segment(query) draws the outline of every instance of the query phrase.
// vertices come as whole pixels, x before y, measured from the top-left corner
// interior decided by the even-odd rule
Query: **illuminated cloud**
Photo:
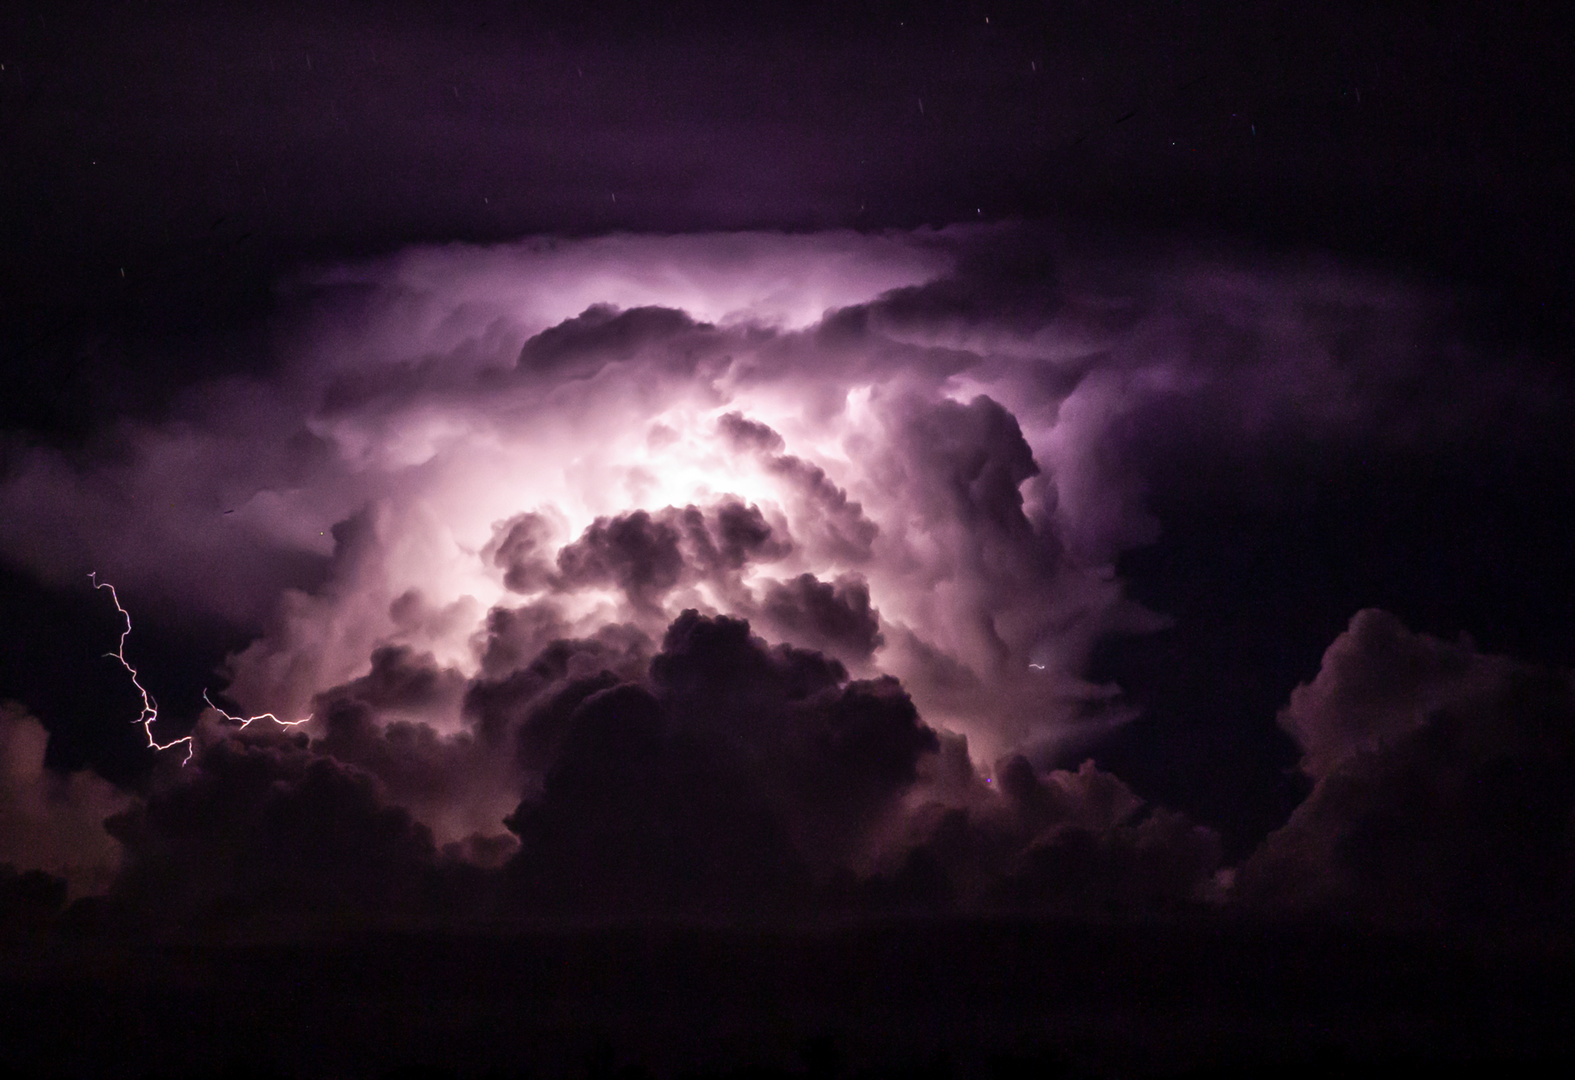
[[[477,663],[469,642],[494,606],[550,603],[575,636],[631,619],[654,636],[683,608],[749,615],[768,634],[806,633],[830,648],[825,626],[787,609],[792,582],[862,580],[876,632],[861,631],[846,657],[903,676],[936,722],[960,727],[991,755],[1063,731],[1109,694],[1081,681],[1089,647],[1105,633],[1153,629],[1160,620],[1125,599],[1109,568],[1117,553],[1152,538],[1132,423],[1161,409],[1185,417],[1228,397],[1217,421],[1239,442],[1289,408],[1327,427],[1360,424],[1373,409],[1332,345],[1351,336],[1334,311],[1384,308],[1395,316],[1365,349],[1403,340],[1421,305],[1407,294],[1327,270],[1259,273],[1135,260],[1124,277],[1067,255],[1024,261],[1022,250],[1056,246],[1031,230],[998,227],[882,235],[624,237],[424,250],[301,278],[308,300],[281,340],[278,370],[263,380],[228,379],[191,390],[175,423],[122,430],[120,453],[79,467],[44,449],[26,451],[0,491],[0,546],[55,582],[95,568],[165,608],[264,630],[233,662],[231,694],[248,708],[303,714],[314,694],[363,673],[375,647],[403,643],[467,672]],[[957,680],[987,692],[946,693]]]
[[[474,908],[718,908],[812,894],[829,903],[1154,910],[1219,898],[1220,840],[1092,765],[1057,769],[1135,713],[1119,687],[1089,680],[1090,655],[1099,641],[1166,625],[1125,593],[1116,559],[1158,534],[1147,506],[1149,466],[1181,440],[1248,455],[1296,437],[1419,445],[1448,431],[1447,409],[1425,402],[1390,422],[1416,375],[1430,307],[1415,292],[1329,267],[1135,256],[1121,270],[1022,225],[907,233],[626,237],[429,249],[302,276],[272,372],[192,387],[165,423],[122,426],[104,453],[21,448],[0,489],[0,551],[49,581],[72,582],[96,567],[165,618],[201,616],[247,632],[217,688],[244,713],[313,718],[294,733],[239,733],[211,711],[197,729],[193,765],[116,819],[131,859],[120,892],[170,912],[309,900],[320,871],[331,908],[373,904],[372,879],[393,874],[411,912],[429,912],[460,864],[504,865],[497,895],[466,894]],[[1326,810],[1336,781],[1456,697],[1452,661],[1362,615],[1284,717],[1319,788],[1283,837]],[[360,854],[302,831],[309,810],[365,845]],[[1370,686],[1357,670],[1385,646],[1401,658]],[[308,870],[266,869],[298,848]],[[1243,878],[1261,880],[1282,836]]]
[[[653,637],[683,608],[753,616],[761,629],[837,650],[869,671],[918,672],[926,648],[987,679],[1014,702],[1010,731],[962,699],[930,703],[1002,748],[1074,717],[1080,644],[1064,645],[1057,627],[1082,619],[1079,639],[1139,617],[1098,570],[1065,561],[1043,494],[1017,490],[1040,471],[1012,413],[986,394],[963,393],[951,376],[992,362],[987,356],[837,329],[839,318],[891,290],[945,274],[973,233],[888,236],[653,238],[426,252],[314,279],[329,302],[304,318],[271,389],[227,381],[192,394],[189,415],[172,427],[125,432],[129,453],[74,477],[47,451],[34,451],[3,489],[12,553],[56,580],[91,558],[124,584],[174,610],[218,616],[265,630],[233,663],[228,694],[246,707],[303,716],[316,693],[359,676],[377,647],[402,643],[467,672],[478,662],[471,644],[489,609],[550,604],[568,632],[584,637],[604,623],[632,621]],[[76,546],[36,548],[34,537],[58,532],[77,537]],[[362,288],[341,302],[332,289],[354,282]],[[1028,675],[1030,658],[1050,673]]]

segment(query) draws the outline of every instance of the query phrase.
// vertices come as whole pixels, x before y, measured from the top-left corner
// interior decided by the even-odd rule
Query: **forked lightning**
[[[185,743],[187,748],[183,766],[191,760],[195,747],[193,736],[189,735],[163,743],[158,742],[152,732],[152,726],[159,718],[157,702],[140,682],[138,672],[124,655],[125,644],[132,627],[130,615],[120,602],[112,583],[96,581],[96,570],[89,575],[96,589],[108,590],[116,609],[124,620],[124,628],[120,635],[117,650],[104,655],[114,658],[124,667],[141,697],[142,704],[141,715],[133,722],[142,725],[151,749],[163,751]],[[204,688],[203,700],[226,720],[237,724],[243,729],[255,721],[267,719],[281,726],[291,727],[306,723],[312,716],[294,721],[282,721],[271,712],[248,717],[241,717],[230,713],[213,703]]]

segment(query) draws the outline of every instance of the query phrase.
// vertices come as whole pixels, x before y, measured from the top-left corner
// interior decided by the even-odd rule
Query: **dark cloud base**
[[[954,919],[889,921],[806,931],[657,926],[499,935],[401,934],[304,944],[185,948],[67,936],[48,948],[9,949],[0,973],[0,1068],[15,1076],[390,1076],[611,1077],[961,1077],[1388,1076],[1403,1067],[1491,1069],[1491,1075],[1555,1077],[1574,1051],[1568,1021],[1575,999],[1569,952],[1474,948],[1440,937],[1204,923],[1176,926]]]
[[[842,663],[816,651],[764,642],[744,620],[686,611],[670,624],[650,660],[608,647],[619,626],[590,639],[552,641],[518,670],[468,680],[405,647],[375,649],[369,674],[317,695],[315,734],[263,724],[207,746],[196,762],[156,781],[145,798],[104,824],[124,850],[124,865],[107,897],[88,899],[65,915],[165,937],[226,940],[255,933],[332,934],[351,927],[465,926],[491,922],[619,923],[654,918],[795,923],[896,912],[1012,911],[1176,916],[1204,905],[1221,858],[1217,837],[1177,813],[1143,803],[1119,779],[1086,763],[1077,772],[1038,770],[1019,754],[995,765],[994,790],[968,759],[966,739],[930,728],[896,678],[851,679]],[[441,844],[415,811],[487,798],[490,786],[515,806],[466,838]],[[446,701],[462,704],[472,727],[446,736],[400,713]]]
[[[556,642],[509,675],[479,676],[466,693],[478,735],[547,770],[508,821],[521,846],[435,845],[429,830],[383,799],[392,784],[441,783],[444,755],[468,753],[391,725],[381,736],[357,719],[336,719],[319,743],[302,733],[226,739],[206,751],[197,772],[108,823],[131,857],[111,895],[66,905],[64,882],[45,874],[0,871],[2,1066],[20,1075],[388,1075],[401,1068],[455,1076],[1051,1076],[1392,1075],[1395,1069],[1473,1067],[1511,1076],[1557,1076],[1575,1054],[1575,942],[1566,917],[1569,880],[1541,881],[1568,860],[1570,688],[1567,676],[1410,631],[1390,614],[1366,609],[1326,649],[1318,676],[1294,691],[1279,723],[1299,748],[1314,793],[1243,865],[1231,904],[1189,902],[1221,857],[1216,838],[1092,766],[1047,774],[1017,756],[995,766],[996,791],[982,806],[930,804],[911,815],[906,859],[859,875],[814,865],[898,792],[970,768],[953,735],[936,736],[892,679],[859,681],[819,653],[761,642],[741,620],[683,614],[644,664],[604,640]],[[383,649],[369,674],[323,695],[332,716],[461,694],[430,658]],[[1431,877],[1372,876],[1372,844],[1385,845],[1384,867],[1430,867]],[[407,772],[379,780],[379,738],[401,747]],[[624,674],[568,675],[585,655],[623,665]],[[750,739],[769,749],[767,766],[749,766]]]

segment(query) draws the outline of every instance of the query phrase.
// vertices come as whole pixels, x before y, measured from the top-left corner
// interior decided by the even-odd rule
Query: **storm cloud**
[[[1162,631],[1168,615],[1131,595],[1121,561],[1160,536],[1152,487],[1205,449],[1233,462],[1271,458],[1298,441],[1339,457],[1369,447],[1409,453],[1485,430],[1493,412],[1536,400],[1535,380],[1461,364],[1420,390],[1422,365],[1453,342],[1432,293],[1334,264],[1138,251],[1120,260],[1041,226],[1002,225],[902,233],[637,237],[422,250],[306,274],[272,373],[192,386],[175,421],[122,425],[110,450],[71,458],[41,445],[22,447],[0,487],[0,544],[7,558],[56,583],[97,568],[158,619],[194,612],[245,635],[215,679],[238,713],[311,718],[267,736],[204,712],[190,769],[156,775],[133,794],[78,793],[67,816],[113,818],[97,849],[127,859],[111,892],[129,904],[170,914],[301,907],[320,894],[329,912],[374,906],[374,880],[388,874],[402,915],[638,914],[824,908],[1157,913],[1234,903],[1256,910],[1363,895],[1375,910],[1399,911],[1406,859],[1432,860],[1408,816],[1432,805],[1439,846],[1473,835],[1461,882],[1504,853],[1465,792],[1523,779],[1514,875],[1556,896],[1569,810],[1566,682],[1360,614],[1281,716],[1313,793],[1245,864],[1229,866],[1218,832],[1097,764],[1099,746],[1143,711],[1124,686],[1091,674],[1100,644]],[[1444,907],[1509,912],[1506,898],[1461,896]],[[15,864],[64,874],[64,861],[18,848]],[[36,776],[7,797],[42,806]],[[1452,407],[1463,394],[1487,403],[1478,416]]]
[[[1409,631],[1391,614],[1372,609],[1360,612],[1325,654],[1318,676],[1295,691],[1279,720],[1304,750],[1301,768],[1315,783],[1307,799],[1243,866],[1238,885],[1243,902],[1289,912],[1340,912],[1407,924],[1543,925],[1567,923],[1575,875],[1575,683],[1568,672],[1551,671],[1478,651],[1469,641],[1451,643]]]

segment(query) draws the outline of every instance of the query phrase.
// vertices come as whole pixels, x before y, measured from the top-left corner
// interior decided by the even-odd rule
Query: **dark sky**
[[[13,7],[5,25],[5,313],[8,347],[70,355],[59,339],[89,321],[121,335],[219,327],[262,313],[276,275],[299,260],[388,251],[403,244],[642,230],[884,228],[1057,214],[1108,227],[1199,230],[1272,246],[1306,244],[1491,289],[1506,306],[1481,331],[1526,337],[1568,330],[1566,237],[1572,117],[1560,62],[1569,32],[1537,5],[1482,12],[1472,5],[1321,5],[1314,11],[1268,5],[1158,5],[1134,8],[1073,4],[788,5],[766,17],[725,4],[465,5],[440,16],[402,9],[265,5],[249,16],[158,5]],[[17,418],[78,428],[77,411],[50,400]]]
[[[1575,382],[1575,115],[1569,22],[1546,5],[1041,3],[698,4],[375,5],[15,5],[0,17],[0,693],[8,767],[0,919],[263,931],[308,911],[334,928],[528,919],[995,913],[1098,919],[1276,918],[1565,936],[1575,883]],[[89,570],[114,583],[137,624],[122,655],[164,708],[156,737],[193,743],[150,751],[130,673],[111,656],[123,624]],[[205,688],[229,709],[314,717],[290,730],[205,712]]]

